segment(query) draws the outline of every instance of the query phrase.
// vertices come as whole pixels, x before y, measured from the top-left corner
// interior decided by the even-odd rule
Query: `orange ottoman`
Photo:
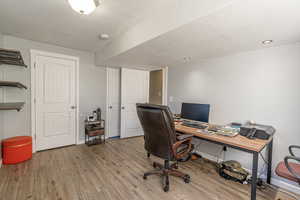
[[[32,137],[28,136],[16,136],[18,137],[14,137],[6,139],[2,141],[3,164],[15,164],[31,159],[32,155]]]

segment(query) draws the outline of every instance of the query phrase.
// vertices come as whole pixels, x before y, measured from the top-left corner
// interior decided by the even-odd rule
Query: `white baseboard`
[[[294,183],[289,181],[289,182],[285,180],[284,181],[279,178],[280,177],[272,176],[271,179],[271,184],[279,187],[288,191],[298,194],[300,194],[300,188],[298,184],[294,184]],[[218,161],[218,158],[216,156],[205,153],[203,153],[199,151],[196,152],[196,153],[209,160],[216,162]],[[260,177],[265,180],[267,178],[264,176]],[[220,159],[219,158],[219,162],[221,162],[224,160]],[[245,170],[249,171],[251,174],[251,170],[247,169]]]
[[[77,144],[75,145],[85,144],[85,140],[79,140]]]
[[[290,183],[287,182],[279,179],[280,178],[274,177],[272,177],[271,182],[272,185],[275,185],[288,191],[298,194],[300,194],[300,188],[298,184]]]

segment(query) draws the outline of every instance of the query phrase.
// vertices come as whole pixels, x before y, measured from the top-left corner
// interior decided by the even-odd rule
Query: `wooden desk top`
[[[240,135],[234,136],[236,137],[231,137],[214,134],[211,135],[209,134],[198,132],[199,129],[195,128],[188,127],[181,125],[181,122],[175,122],[175,127],[176,131],[184,133],[193,135],[200,138],[225,144],[244,149],[250,151],[259,152],[272,140],[271,136],[269,140],[254,139],[252,140]]]

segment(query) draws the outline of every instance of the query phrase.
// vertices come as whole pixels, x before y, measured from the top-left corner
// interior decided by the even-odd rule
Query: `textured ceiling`
[[[240,52],[264,48],[279,45],[300,42],[300,0],[294,0],[200,0],[156,0],[104,0],[102,5],[97,8],[95,12],[88,16],[82,16],[72,10],[66,0],[28,0],[24,1],[16,0],[0,0],[0,32],[24,38],[70,48],[95,52],[104,52],[108,49],[123,49],[98,65],[104,64],[116,66],[132,66],[136,67],[184,65],[184,57],[191,57],[191,60],[212,58]],[[173,20],[169,26],[175,28],[160,32],[154,37],[147,37],[147,34],[156,29],[152,29],[151,25],[158,25],[163,31],[164,23],[168,22],[168,17],[173,7],[176,7]],[[126,41],[134,41],[141,36],[146,39],[128,47],[124,46]],[[107,33],[112,37],[106,41],[100,41],[97,36],[101,33]],[[267,39],[275,40],[273,44],[265,46],[260,42]],[[186,23],[180,22],[178,28],[173,24],[180,20],[186,18]],[[137,30],[139,26],[142,29],[132,33],[140,33],[130,35],[128,30]],[[147,21],[149,26],[143,26],[143,21]],[[158,20],[156,13],[162,14]],[[189,14],[194,17],[189,19]],[[190,11],[194,13],[185,12]]]
[[[275,1],[267,0],[245,0],[237,1],[223,9],[206,16],[193,21],[174,30],[159,36],[108,60],[107,64],[118,66],[163,66],[184,65],[184,57],[191,57],[191,60],[212,58],[240,52],[259,49],[274,46],[298,42],[300,41],[300,14],[299,10],[300,6],[300,1],[296,0]],[[274,43],[267,45],[262,45],[262,40],[274,39]]]
[[[71,9],[67,0],[28,0],[24,1],[16,0],[0,0],[0,32],[28,39],[55,44],[60,46],[82,50],[95,51],[104,47],[110,41],[100,41],[97,36],[101,33],[107,33],[113,39],[144,18],[150,15],[153,10],[161,8],[171,0],[120,0],[103,0],[103,4],[99,7],[90,15],[86,16],[80,15]]]

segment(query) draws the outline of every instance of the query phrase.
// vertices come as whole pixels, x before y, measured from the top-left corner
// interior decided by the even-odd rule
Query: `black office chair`
[[[178,167],[177,162],[188,155],[193,149],[191,143],[192,139],[192,135],[177,135],[175,129],[173,118],[171,112],[167,106],[154,105],[146,104],[137,104],[137,113],[144,131],[145,148],[149,155],[151,154],[160,158],[164,159],[164,165],[154,162],[152,167],[156,168],[155,170],[145,173],[143,177],[145,180],[150,175],[156,174],[161,176],[165,179],[163,188],[165,192],[169,191],[169,175],[177,176],[183,179],[186,183],[190,183],[190,176],[181,172],[175,169],[179,168]],[[171,161],[174,161],[174,164],[170,164]]]

